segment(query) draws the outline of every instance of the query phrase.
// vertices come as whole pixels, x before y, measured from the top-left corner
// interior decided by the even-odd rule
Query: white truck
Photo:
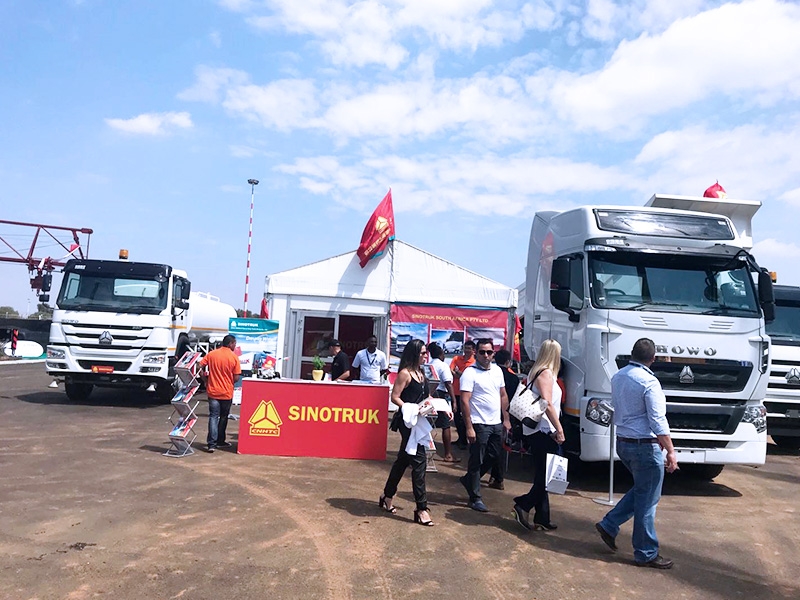
[[[795,450],[800,448],[800,287],[777,285],[774,287],[775,305],[775,320],[767,325],[767,331],[771,339],[771,366],[766,398],[764,402],[767,409],[768,432],[779,447]]]
[[[761,202],[655,195],[645,207],[585,206],[561,212],[538,212],[534,217],[529,245],[524,308],[524,345],[532,358],[545,338],[557,339],[563,348],[565,393],[562,415],[567,449],[587,462],[610,459],[611,377],[628,362],[635,340],[646,336],[656,343],[657,357],[651,368],[660,381],[667,397],[667,417],[682,468],[708,480],[717,476],[725,464],[764,464],[766,452],[766,411],[763,404],[769,372],[770,342],[764,323],[772,318],[772,284],[769,274],[758,266],[748,249],[752,247],[751,220]],[[759,288],[754,285],[753,273],[757,274]]]
[[[94,386],[154,388],[164,400],[173,397],[174,363],[192,343],[220,341],[228,330],[229,318],[236,317],[236,310],[210,294],[190,292],[191,284],[185,272],[162,264],[89,259],[68,261],[64,268],[62,284],[56,302],[47,349],[46,370],[55,380],[64,383],[67,396],[74,401],[82,401],[88,398]]]

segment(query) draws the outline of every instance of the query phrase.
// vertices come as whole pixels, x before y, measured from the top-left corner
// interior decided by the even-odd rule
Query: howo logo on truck
[[[717,351],[715,348],[709,347],[702,349],[696,346],[690,346],[684,347],[679,345],[675,345],[670,348],[665,345],[656,345],[655,350],[656,354],[664,354],[681,355],[685,354],[692,355],[698,355],[701,351],[706,356],[712,357],[716,355]]]

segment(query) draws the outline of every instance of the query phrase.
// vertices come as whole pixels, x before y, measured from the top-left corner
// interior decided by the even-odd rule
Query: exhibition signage
[[[242,371],[252,371],[265,361],[266,357],[272,357],[275,361],[277,357],[277,342],[279,326],[279,321],[254,318],[230,318],[228,327],[229,333],[235,336],[237,340],[236,353],[239,357]]]
[[[280,379],[269,380],[245,379],[242,386],[242,403],[240,411],[238,451],[244,454],[385,460],[388,428],[388,411],[387,407],[388,385],[305,381]]]

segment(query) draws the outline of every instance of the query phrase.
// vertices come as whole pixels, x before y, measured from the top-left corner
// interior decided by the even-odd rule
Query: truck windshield
[[[116,276],[112,274],[102,275],[94,273],[72,271],[65,274],[57,302],[59,308],[66,310],[87,310],[111,312],[158,314],[167,307],[168,291],[168,280],[162,277],[146,279],[132,278],[129,274]]]
[[[791,341],[800,342],[800,303],[785,304],[777,301],[775,311],[775,320],[766,326],[767,333],[772,337],[782,341]]]
[[[671,255],[641,252],[590,252],[588,262],[592,301],[595,307],[631,310],[753,317],[760,317],[760,312],[755,293],[755,287],[745,264],[738,260],[708,256]]]

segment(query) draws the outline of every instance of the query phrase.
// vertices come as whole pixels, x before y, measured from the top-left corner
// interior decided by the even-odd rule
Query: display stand
[[[192,399],[200,386],[198,365],[203,352],[189,351],[185,353],[174,367],[180,387],[171,401],[173,411],[169,419],[173,427],[169,434],[169,439],[172,446],[165,452],[164,456],[179,457],[191,455],[194,451],[191,446],[197,436],[193,431],[193,427],[197,420],[195,411],[200,401]]]

